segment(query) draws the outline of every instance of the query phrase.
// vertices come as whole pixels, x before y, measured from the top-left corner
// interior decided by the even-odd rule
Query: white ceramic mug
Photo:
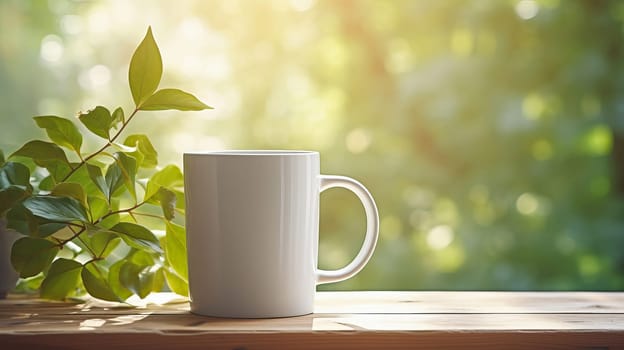
[[[191,313],[222,317],[251,318],[282,317],[313,313],[315,285],[345,280],[353,276],[363,268],[373,253],[377,241],[379,224],[378,213],[374,200],[365,187],[355,180],[340,176],[320,175],[319,153],[308,151],[225,151],[184,153],[184,167],[186,206],[186,222]],[[319,193],[331,187],[343,187],[355,193],[364,206],[367,219],[366,235],[361,250],[349,265],[339,270],[328,271],[317,269],[319,210]]]

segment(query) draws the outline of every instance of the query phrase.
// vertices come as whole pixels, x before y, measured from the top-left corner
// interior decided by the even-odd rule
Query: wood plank
[[[174,336],[159,333],[138,335],[134,334],[118,334],[114,336],[100,333],[30,335],[28,336],[10,336],[0,334],[0,342],[4,349],[40,349],[44,350],[73,349],[105,350],[118,349],[190,349],[230,349],[268,350],[273,349],[322,349],[326,350],[341,349],[351,350],[374,349],[484,349],[621,349],[624,344],[624,335],[620,333],[592,332],[570,332],[564,333],[542,332],[392,332],[363,333],[359,332],[316,332],[294,333],[256,333],[233,333]]]
[[[607,314],[624,313],[624,292],[396,292],[356,291],[354,292],[318,292],[316,298],[315,313],[383,313],[406,314],[417,313],[422,314],[431,313],[435,314],[458,313],[485,313],[490,314],[503,313],[560,313],[603,313]],[[18,308],[22,313],[71,314],[76,312],[107,313],[112,310],[119,314],[133,314],[140,310],[149,310],[154,313],[188,312],[189,307],[183,298],[170,293],[156,293],[139,303],[137,309],[124,304],[91,300],[83,304],[73,304],[43,301],[36,299],[12,296],[12,299],[0,300],[0,316],[4,313],[14,313],[13,308]]]
[[[174,295],[164,294],[152,300],[166,303],[162,305],[151,303],[139,308],[130,308],[123,304],[94,301],[84,304],[53,303],[29,299],[4,300],[0,302],[0,332],[20,333],[50,332],[76,332],[90,330],[116,333],[123,327],[127,331],[189,332],[224,331],[232,332],[253,330],[270,331],[387,330],[415,331],[438,330],[611,330],[624,331],[624,313],[619,302],[623,293],[554,293],[437,292],[322,292],[317,296],[317,313],[301,317],[260,320],[232,320],[199,316],[190,314],[187,303],[181,303]]]
[[[91,350],[118,348],[179,348],[202,349],[206,348],[249,349],[295,348],[355,349],[415,347],[458,348],[468,349],[495,348],[529,349],[542,347],[555,348],[624,348],[624,293],[578,292],[318,292],[315,314],[299,317],[255,320],[211,318],[191,314],[185,300],[170,294],[155,294],[135,308],[122,304],[91,300],[82,304],[57,303],[15,296],[0,303],[0,348],[48,348],[87,348]]]
[[[363,291],[356,292],[317,292],[315,312],[320,313],[328,312],[339,313],[453,313],[603,313],[624,313],[624,293],[620,292],[474,292],[470,291],[454,292],[434,292],[430,291],[418,292]]]
[[[573,331],[605,331],[624,332],[624,314],[438,314],[317,314],[299,317],[256,320],[252,319],[228,319],[204,317],[186,313],[170,315],[142,313],[133,315],[98,315],[78,314],[69,316],[49,315],[35,315],[25,318],[11,318],[0,321],[1,328],[0,334],[73,333],[91,332],[117,334],[122,333],[202,334],[209,332],[305,332],[328,331],[359,331],[364,332],[387,331]]]

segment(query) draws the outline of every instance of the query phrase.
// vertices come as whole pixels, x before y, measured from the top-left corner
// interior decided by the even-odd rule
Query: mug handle
[[[317,269],[317,284],[331,283],[345,280],[355,275],[364,267],[371,257],[375,248],[378,239],[379,231],[379,224],[378,209],[372,196],[366,188],[359,182],[349,177],[330,175],[320,175],[320,192],[330,188],[341,187],[352,191],[359,199],[364,206],[367,222],[365,239],[359,252],[353,260],[346,266],[337,270],[325,270]]]

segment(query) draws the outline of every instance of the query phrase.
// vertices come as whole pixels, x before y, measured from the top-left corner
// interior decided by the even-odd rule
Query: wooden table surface
[[[345,349],[436,348],[491,349],[514,348],[524,349],[545,348],[624,349],[624,293],[620,292],[318,292],[314,314],[299,317],[272,319],[224,319],[204,317],[189,313],[189,306],[183,299],[167,293],[155,294],[135,307],[91,300],[81,304],[48,302],[13,295],[0,302],[0,349],[146,349],[207,349],[212,348],[235,349]]]

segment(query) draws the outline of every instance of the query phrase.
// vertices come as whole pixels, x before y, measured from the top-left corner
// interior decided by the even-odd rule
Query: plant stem
[[[65,240],[60,240],[59,243],[62,246],[71,241],[77,237],[86,230],[86,227],[84,227],[77,232],[71,231],[75,233],[71,236],[71,237]]]
[[[97,155],[102,152],[112,144],[119,136],[135,115],[139,111],[138,106],[131,114],[126,121],[123,122],[122,125],[115,135],[103,146],[98,150],[83,159],[81,157],[81,162],[74,168],[63,178],[61,182],[64,182],[88,161]]]
[[[99,218],[98,220],[93,223],[95,225],[101,222],[108,217],[115,214],[124,213],[130,213],[131,211],[136,209],[147,202],[144,201],[139,203],[138,203],[133,206],[128,208],[115,211],[111,211],[108,213]]]
[[[148,217],[156,218],[164,220],[166,220],[166,218],[164,216],[152,214],[146,213],[135,212],[132,214],[136,215]]]
[[[98,256],[86,242],[78,235],[77,237],[89,251],[92,255],[95,258],[99,257]]]
[[[71,230],[75,233],[75,232],[72,228],[72,226],[77,228],[84,229],[85,227],[84,225],[72,223],[73,222],[55,221],[49,221],[52,223],[56,223],[63,224],[67,225],[70,229]]]

